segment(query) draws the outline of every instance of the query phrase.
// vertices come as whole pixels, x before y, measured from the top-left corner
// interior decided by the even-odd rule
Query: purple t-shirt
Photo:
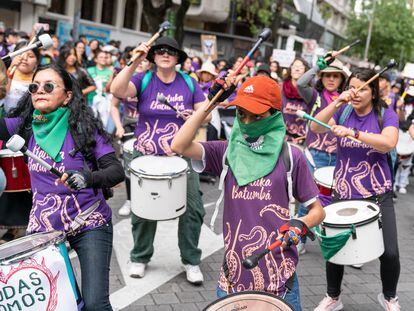
[[[334,173],[334,187],[336,191],[341,199],[358,199],[365,198],[386,193],[392,189],[392,183],[391,172],[387,157],[387,155],[378,151],[369,145],[363,143],[361,144],[347,138],[339,138],[337,142],[337,156],[336,165]],[[358,116],[353,109],[342,125],[348,128],[356,128],[363,132],[380,134],[381,130],[377,119],[373,110],[365,116]],[[388,108],[384,110],[382,129],[389,126],[398,128],[398,116],[392,109]],[[345,105],[335,113],[334,118],[336,124],[339,124],[340,117],[345,108]]]
[[[309,127],[306,136],[305,145],[310,149],[314,149],[326,152],[331,154],[336,152],[337,137],[330,131],[322,134],[312,132]],[[322,110],[326,108],[330,103],[327,96],[322,92],[318,94],[314,89],[314,96],[312,100],[309,105],[309,110],[312,110],[312,107],[316,104],[320,104],[320,107],[316,108],[312,115],[315,116]]]
[[[225,248],[225,254],[230,273],[229,280],[236,292],[250,290],[265,291],[279,295],[284,293],[286,281],[295,271],[298,260],[298,255],[295,246],[284,250],[280,248],[265,256],[259,263],[258,267],[251,270],[245,269],[241,263],[243,259],[252,254],[261,251],[267,246],[274,242],[278,234],[278,229],[291,218],[289,211],[286,169],[280,157],[275,169],[268,175],[245,186],[239,187],[230,168],[225,179],[225,186],[223,221],[223,233]],[[306,202],[305,206],[311,204],[318,195],[318,191],[307,165],[304,155],[297,147],[292,147],[293,161],[293,195],[300,202]],[[228,142],[219,141],[201,143],[205,150],[203,164],[198,161],[193,162],[194,169],[198,171],[202,170],[201,166],[204,166],[204,171],[212,173],[218,177],[223,169],[223,158]],[[227,290],[227,282],[222,268],[218,284],[221,289]]]
[[[209,90],[211,87],[213,83],[213,81],[205,82],[201,82],[200,80],[199,85],[200,87],[203,92],[206,96],[209,94]]]
[[[155,72],[152,75],[151,80],[146,87],[142,94],[140,94],[141,84],[144,74],[139,74],[132,77],[131,82],[135,85],[139,99],[138,112],[139,110],[139,117],[135,131],[135,135],[137,139],[134,146],[138,151],[144,154],[167,155],[172,155],[173,153],[170,147],[172,139],[184,123],[183,119],[177,116],[176,112],[166,105],[157,102],[157,98],[159,94],[163,94],[170,104],[176,108],[179,112],[192,113],[194,109],[194,104],[205,101],[205,96],[197,83],[191,77],[194,87],[194,92],[193,94],[181,74],[177,73],[173,82],[169,83],[165,83],[160,80]]]
[[[30,214],[29,223],[27,229],[28,234],[55,230],[68,231],[75,217],[87,209],[96,202],[101,201],[98,207],[87,219],[85,225],[78,229],[75,234],[101,226],[106,223],[111,219],[111,210],[104,198],[101,190],[99,189],[96,195],[93,189],[83,189],[79,191],[72,191],[62,184],[55,185],[56,176],[51,173],[31,158],[29,158],[28,165],[31,181],[31,187],[33,195],[33,205]],[[68,132],[60,153],[62,161],[58,163],[54,163],[50,157],[37,145],[33,136],[29,139],[28,149],[62,173],[68,170],[80,170],[84,169],[85,160],[90,169],[93,163],[87,162],[79,151],[73,158],[69,153],[75,148],[74,141],[69,131]],[[107,154],[115,151],[109,143],[105,143],[103,137],[96,135],[96,146],[94,150],[94,155],[97,160]],[[4,118],[10,136],[16,133],[17,127],[22,120],[19,118]]]
[[[283,117],[285,122],[287,134],[286,137],[288,141],[292,140],[292,136],[295,137],[304,137],[306,134],[306,129],[307,121],[298,117],[296,114],[296,110],[301,110],[309,114],[309,107],[303,99],[294,99],[288,98],[282,93],[282,109]]]
[[[133,119],[137,119],[139,114],[137,104],[138,106],[138,98],[136,97],[130,98],[132,97],[127,97],[127,98],[122,100],[122,102],[124,109],[123,113],[124,117],[132,118]]]

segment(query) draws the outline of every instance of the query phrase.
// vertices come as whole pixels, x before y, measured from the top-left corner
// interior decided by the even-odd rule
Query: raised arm
[[[301,76],[297,82],[296,86],[298,90],[299,94],[304,100],[306,103],[310,103],[312,99],[314,90],[310,85],[315,76],[319,71],[320,70],[318,66],[316,65]]]

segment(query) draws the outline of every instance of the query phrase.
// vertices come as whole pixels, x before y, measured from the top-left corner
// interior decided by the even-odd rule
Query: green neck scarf
[[[235,120],[229,142],[227,156],[228,163],[239,186],[244,186],[254,181],[271,173],[275,167],[282,149],[286,130],[282,114],[279,111],[270,116],[253,123],[247,124],[240,122],[238,114]]]
[[[64,107],[61,107],[56,110],[48,114],[42,114],[37,110],[34,111],[32,125],[34,138],[37,144],[56,162],[60,162],[62,160],[59,153],[62,147],[69,127],[68,120],[70,112],[68,108]]]

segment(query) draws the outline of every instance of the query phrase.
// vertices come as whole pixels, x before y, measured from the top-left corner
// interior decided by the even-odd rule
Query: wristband
[[[359,129],[355,128],[353,128],[354,134],[354,136],[357,140],[359,137],[360,133]]]

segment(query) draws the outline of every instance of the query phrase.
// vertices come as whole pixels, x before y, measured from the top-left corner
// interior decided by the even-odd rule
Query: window
[[[65,14],[66,1],[64,0],[51,0],[51,4],[49,10],[49,12],[61,14]]]
[[[131,29],[135,29],[136,22],[137,8],[137,0],[127,0],[125,4],[124,17],[124,22],[123,27],[126,28]]]
[[[93,16],[95,4],[95,0],[82,0],[81,13],[81,19],[90,20],[92,21],[93,20]]]
[[[103,0],[102,5],[102,9],[101,22],[105,24],[115,25],[115,22],[114,16],[116,13],[115,7],[116,3],[114,0]]]

